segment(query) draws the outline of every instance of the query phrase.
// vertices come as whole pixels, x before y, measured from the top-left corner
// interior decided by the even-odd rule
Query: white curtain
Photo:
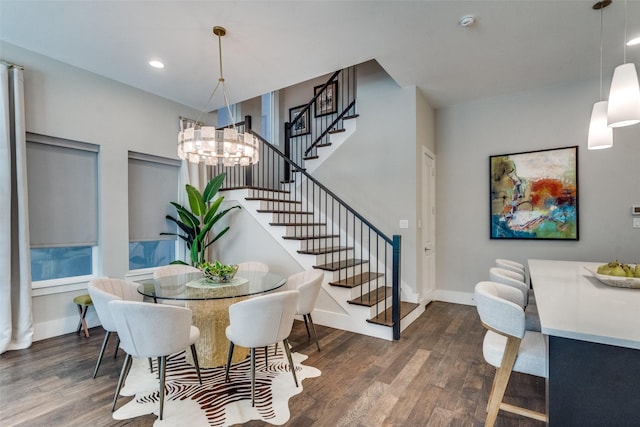
[[[21,67],[0,63],[0,207],[0,253],[0,354],[8,350],[22,349],[30,346],[33,338],[33,328],[29,247],[26,156],[26,136],[23,79],[23,71]]]

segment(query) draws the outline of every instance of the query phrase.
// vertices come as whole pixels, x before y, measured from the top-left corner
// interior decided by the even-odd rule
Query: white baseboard
[[[453,291],[436,290],[434,300],[439,301],[458,304],[475,306],[475,302],[473,293]]]
[[[75,332],[78,324],[79,318],[76,314],[76,316],[70,316],[53,320],[36,323],[34,325],[34,330],[33,341],[38,341],[66,334]],[[94,310],[90,309],[87,313],[86,318],[87,324],[90,329],[101,324]]]

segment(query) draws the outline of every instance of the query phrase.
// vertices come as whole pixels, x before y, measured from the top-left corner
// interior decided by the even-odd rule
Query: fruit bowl
[[[626,288],[640,289],[640,278],[627,277],[623,277],[607,275],[599,274],[595,269],[585,266],[585,269],[588,271],[601,282],[609,286],[615,287]]]

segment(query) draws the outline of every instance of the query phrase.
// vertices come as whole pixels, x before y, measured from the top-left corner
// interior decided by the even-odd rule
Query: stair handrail
[[[316,139],[304,152],[305,156],[306,156],[314,149],[319,145],[322,140],[332,129],[350,110],[356,103],[355,99],[348,104],[348,105],[327,127]]]
[[[287,169],[291,168],[301,174],[314,185],[324,191],[334,200],[341,205],[356,218],[379,236],[384,241],[391,246],[392,252],[392,272],[391,276],[392,290],[392,334],[394,340],[399,340],[401,335],[400,318],[400,288],[401,276],[400,272],[401,260],[401,235],[388,236],[328,188],[313,177],[301,166],[290,159],[276,147],[256,132],[251,129],[245,129],[245,132],[249,132],[257,138],[263,145],[267,147],[284,161],[287,166]]]

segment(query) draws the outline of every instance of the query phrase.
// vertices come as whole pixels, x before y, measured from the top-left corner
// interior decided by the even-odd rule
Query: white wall
[[[199,112],[178,104],[33,53],[0,41],[1,59],[22,65],[25,69],[26,127],[29,132],[91,143],[99,145],[100,227],[101,263],[96,274],[122,278],[128,272],[128,150],[172,158],[176,158],[178,116],[197,117]],[[77,323],[77,312],[72,300],[74,296],[86,292],[86,282],[73,287],[85,289],[52,294],[68,288],[37,289],[33,301],[36,340],[73,331]],[[88,317],[90,326],[98,324],[94,311],[90,310]]]
[[[599,92],[597,81],[570,85],[482,100],[436,111],[437,199],[437,287],[444,298],[469,303],[474,286],[479,280],[488,280],[488,270],[496,258],[509,258],[524,263],[530,258],[602,261],[617,259],[629,263],[640,262],[640,229],[632,229],[631,206],[640,202],[640,125],[614,130],[614,147],[608,150],[588,151],[586,147],[587,133],[591,110]],[[569,146],[578,145],[579,205],[579,241],[489,240],[489,156],[494,155]],[[456,292],[469,293],[456,296]]]

